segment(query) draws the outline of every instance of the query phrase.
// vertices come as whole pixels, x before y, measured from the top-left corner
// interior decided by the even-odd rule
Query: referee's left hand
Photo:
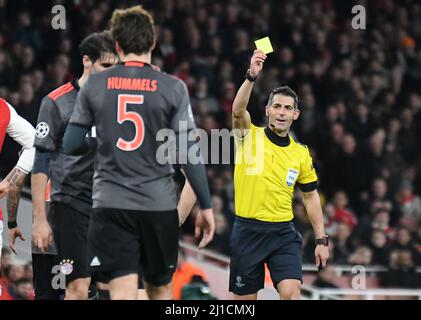
[[[324,245],[317,245],[315,249],[315,253],[316,265],[319,269],[326,267],[327,262],[329,257],[329,247]]]
[[[215,229],[215,224],[213,210],[212,208],[208,209],[200,210],[200,211],[196,219],[195,226],[195,237],[198,239],[203,231],[202,241],[200,241],[199,246],[200,249],[203,248],[212,241],[214,235]]]

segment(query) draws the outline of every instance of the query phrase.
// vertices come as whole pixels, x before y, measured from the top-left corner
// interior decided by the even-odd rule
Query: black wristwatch
[[[248,69],[246,73],[245,78],[251,82],[253,82],[257,79],[257,75],[256,77],[252,77],[250,73],[250,69]]]
[[[17,222],[15,221],[8,221],[8,229],[13,229],[17,227]]]
[[[315,246],[320,245],[328,246],[329,244],[328,236],[326,236],[322,238],[315,239],[315,243],[317,245]]]

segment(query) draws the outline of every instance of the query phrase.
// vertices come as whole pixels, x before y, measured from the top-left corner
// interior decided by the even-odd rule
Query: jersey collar
[[[78,78],[74,78],[71,82],[72,85],[77,92],[78,90],[79,92],[80,88],[78,84],[78,80],[79,80]]]
[[[288,134],[286,137],[282,137],[278,135],[274,132],[268,127],[267,126],[264,130],[267,137],[271,142],[278,146],[283,147],[289,146],[290,142],[290,138]]]
[[[120,62],[125,66],[130,66],[141,67],[150,66],[149,64],[144,62],[138,61],[126,61],[124,62]]]
[[[144,62],[138,61],[124,61],[126,62],[122,62],[118,63],[127,67],[141,67],[139,68],[145,67],[149,67],[156,71],[161,71],[159,67],[155,66],[155,65]]]

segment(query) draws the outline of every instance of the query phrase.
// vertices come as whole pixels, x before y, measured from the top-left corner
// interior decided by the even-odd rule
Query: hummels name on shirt
[[[109,77],[107,83],[107,90],[125,90],[146,91],[155,92],[158,88],[158,81],[145,78],[138,78],[116,77]]]

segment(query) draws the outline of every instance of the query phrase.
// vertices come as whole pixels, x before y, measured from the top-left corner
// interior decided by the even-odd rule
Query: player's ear
[[[120,57],[120,55],[124,54],[124,52],[118,42],[116,40],[115,45],[116,51],[118,56]]]
[[[298,109],[299,108],[295,109],[293,117],[293,120],[297,120],[298,119],[300,114],[300,110]]]
[[[83,55],[82,60],[82,64],[83,62],[84,69],[90,69],[92,66],[92,62],[90,58],[86,55]]]
[[[265,113],[267,118],[269,116],[268,113],[268,107],[270,106],[266,106],[265,109]]]

